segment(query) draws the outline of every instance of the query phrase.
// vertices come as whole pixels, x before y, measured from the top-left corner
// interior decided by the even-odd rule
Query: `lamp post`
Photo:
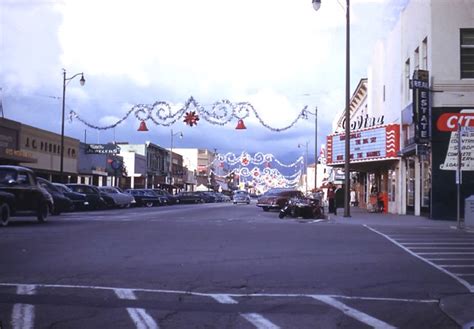
[[[66,75],[66,71],[67,70],[63,69],[63,82],[62,113],[61,134],[60,157],[60,178],[61,182],[65,182],[64,177],[64,134],[65,112],[65,104],[66,86],[68,82],[72,80],[76,77],[80,75],[81,77],[80,81],[80,85],[83,86],[85,83],[84,75],[82,72],[74,75],[68,78]]]
[[[316,106],[315,111],[315,152],[315,164],[314,183],[314,188],[316,193],[317,185],[317,173],[318,155],[318,144],[317,146],[318,141],[317,132],[318,132],[317,125],[317,118],[318,110]]]
[[[305,143],[305,158],[304,162],[305,168],[305,194],[309,193],[308,192],[308,146],[309,142],[307,140]],[[300,148],[304,145],[302,144],[298,144],[298,148]]]
[[[350,217],[350,206],[349,202],[350,198],[350,0],[346,0],[346,63],[345,86],[345,152],[344,161],[345,159],[344,170],[345,179],[344,188],[344,217]],[[313,7],[316,11],[320,8],[322,0],[312,0]]]
[[[172,185],[172,162],[173,142],[174,136],[180,135],[178,136],[181,138],[183,138],[183,133],[181,132],[173,133],[173,129],[171,129],[170,136],[170,153],[169,172],[169,184]]]

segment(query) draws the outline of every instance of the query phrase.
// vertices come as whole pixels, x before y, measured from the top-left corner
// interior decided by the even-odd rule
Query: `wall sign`
[[[393,124],[385,126],[354,131],[350,135],[350,158],[351,162],[362,162],[372,160],[392,158],[397,158],[397,154],[399,150],[399,133],[400,129],[398,124]],[[329,135],[327,138],[327,164],[336,164],[345,162],[345,134],[339,134]]]
[[[415,70],[413,74],[413,80],[411,81],[411,85],[413,92],[413,121],[415,125],[415,142],[419,144],[429,143],[430,139],[430,123],[429,78],[429,72],[425,70]]]
[[[119,154],[120,152],[120,148],[118,145],[111,143],[107,143],[109,144],[88,144],[86,149],[85,152],[87,154]]]
[[[365,115],[361,115],[353,118],[350,122],[350,129],[352,130],[356,130],[365,129],[382,125],[384,124],[384,115],[382,115],[378,117],[371,117],[367,114]],[[345,129],[345,117],[341,125],[342,129]]]
[[[436,123],[438,131],[447,132],[451,132],[447,150],[444,162],[440,164],[440,170],[456,170],[458,162],[458,141],[459,135],[457,131],[459,122],[463,128],[461,134],[461,171],[474,171],[474,132],[473,128],[466,130],[465,127],[474,127],[474,110],[463,109],[458,113],[445,113],[441,114]]]

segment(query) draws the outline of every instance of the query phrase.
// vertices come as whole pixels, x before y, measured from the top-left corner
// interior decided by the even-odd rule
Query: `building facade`
[[[456,218],[456,198],[457,132],[446,128],[456,122],[466,125],[474,125],[474,118],[471,124],[469,119],[474,111],[474,2],[464,0],[434,0],[418,1],[412,0],[407,4],[393,28],[382,41],[376,45],[368,71],[366,105],[358,107],[357,112],[372,118],[384,117],[384,124],[399,125],[399,152],[379,174],[375,174],[375,184],[378,190],[388,192],[388,211],[400,214],[428,215],[432,218],[451,219]],[[461,159],[463,171],[461,189],[461,210],[465,198],[474,193],[474,154],[470,153],[471,138],[469,134],[463,138],[466,145],[462,146]],[[363,172],[354,159],[351,164],[351,170],[358,173]],[[372,185],[371,170],[365,179],[368,185]],[[356,120],[351,107],[351,121]]]

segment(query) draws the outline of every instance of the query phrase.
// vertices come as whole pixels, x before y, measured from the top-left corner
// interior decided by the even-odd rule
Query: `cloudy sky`
[[[318,107],[318,145],[324,143],[335,116],[343,110],[345,81],[345,0],[323,0],[319,12],[314,11],[309,0],[183,0],[179,1],[153,0],[0,0],[0,78],[1,96],[5,117],[59,133],[61,125],[62,73],[65,68],[68,77],[83,71],[87,83],[81,88],[78,78],[69,81],[66,90],[66,112],[73,110],[94,126],[107,126],[121,119],[136,104],[150,104],[163,100],[178,109],[192,96],[209,111],[213,103],[222,100],[251,103],[265,123],[275,128],[288,126],[306,105],[312,111]],[[275,132],[262,126],[252,113],[245,121],[247,130],[235,130],[236,120],[223,126],[210,124],[202,120],[194,127],[187,126],[180,120],[170,127],[158,126],[148,121],[149,132],[137,132],[139,122],[133,114],[115,129],[101,130],[91,129],[76,120],[66,123],[66,135],[91,143],[117,141],[136,143],[150,141],[169,148],[171,130],[183,133],[184,139],[175,139],[174,147],[216,148],[221,153],[261,152],[274,154],[278,158],[292,162],[305,151],[297,145],[309,142],[309,158],[314,158],[314,119],[302,120],[285,132]],[[365,77],[373,46],[395,22],[406,0],[351,0],[351,88],[355,88],[360,78]]]

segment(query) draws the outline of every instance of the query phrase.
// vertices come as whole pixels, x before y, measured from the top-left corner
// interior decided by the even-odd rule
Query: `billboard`
[[[398,157],[399,147],[400,129],[398,123],[389,125],[354,131],[350,132],[350,158],[351,162],[361,162],[373,160],[389,159]],[[345,145],[346,135],[343,133],[330,135],[327,138],[327,164],[331,165],[345,162]]]
[[[470,127],[474,122],[474,108],[446,107],[432,107],[432,119],[431,158],[432,163],[431,202],[431,217],[436,219],[456,219],[457,210],[456,197],[457,190],[456,181],[456,174],[458,150],[458,137],[457,127],[459,122],[464,127]],[[473,194],[474,194],[474,134],[471,132],[462,133],[461,154],[461,167],[462,173],[461,196],[461,216],[463,216],[464,206],[464,199]]]

